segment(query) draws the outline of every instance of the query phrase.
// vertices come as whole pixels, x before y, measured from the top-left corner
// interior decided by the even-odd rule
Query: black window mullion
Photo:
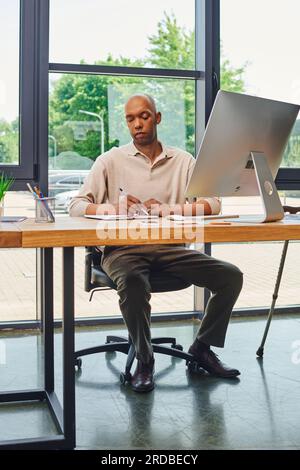
[[[36,49],[37,63],[37,85],[36,108],[36,145],[37,153],[36,160],[37,166],[36,177],[44,194],[48,196],[48,113],[49,91],[49,0],[35,0],[38,2],[37,11],[38,24]]]
[[[163,78],[186,79],[204,79],[204,71],[198,70],[168,69],[141,67],[119,66],[101,65],[79,64],[49,63],[49,72],[56,73],[89,74],[117,76],[129,76],[133,77],[136,76],[150,78]]]
[[[21,0],[21,27],[20,56],[20,167],[16,171],[16,179],[32,179],[34,176],[34,94],[35,72],[35,61],[33,45],[35,41],[35,0]]]
[[[205,0],[205,73],[206,81],[205,85],[206,93],[206,104],[205,108],[206,114],[206,123],[207,123],[215,98],[220,86],[220,0]]]

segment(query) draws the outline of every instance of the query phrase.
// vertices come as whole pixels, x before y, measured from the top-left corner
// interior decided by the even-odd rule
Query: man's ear
[[[161,120],[161,113],[159,112],[157,113],[156,114],[156,124],[160,124]]]

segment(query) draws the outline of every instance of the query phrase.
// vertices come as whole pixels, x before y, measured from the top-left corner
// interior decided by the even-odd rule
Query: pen
[[[148,216],[149,215],[147,210],[146,209],[143,205],[142,203],[138,204],[135,204],[137,211],[138,213],[138,211],[143,212],[141,213]],[[119,189],[121,193],[123,193],[125,195],[129,194],[124,189],[120,187]]]
[[[229,222],[209,222],[210,225],[230,225],[233,223]]]
[[[27,186],[29,190],[33,195],[35,198],[38,198],[38,196],[36,192],[34,191],[29,183],[27,183]]]

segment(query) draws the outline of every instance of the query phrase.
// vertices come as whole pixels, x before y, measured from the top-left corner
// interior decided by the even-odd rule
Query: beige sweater
[[[193,156],[187,152],[176,148],[162,146],[162,153],[152,162],[148,157],[137,150],[133,143],[119,147],[115,147],[97,158],[77,196],[72,199],[69,208],[70,216],[83,216],[89,203],[101,204],[108,203],[114,204],[118,203],[121,188],[128,193],[143,201],[153,198],[166,204],[182,204],[186,203],[185,190],[195,162]],[[220,204],[218,198],[206,198],[214,215],[220,211]]]

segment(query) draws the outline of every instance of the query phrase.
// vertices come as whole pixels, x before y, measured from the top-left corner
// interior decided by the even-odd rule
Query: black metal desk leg
[[[67,448],[74,448],[76,444],[75,431],[75,385],[74,362],[74,247],[64,247],[63,250],[63,411],[64,433],[67,443]]]
[[[270,325],[273,315],[280,285],[284,266],[288,247],[289,241],[290,240],[286,240],[284,243],[283,249],[282,253],[278,272],[274,291],[273,295],[272,302],[269,312],[267,321],[265,329],[261,343],[256,353],[258,357],[262,357],[264,352],[264,345],[266,340]]]
[[[44,387],[47,392],[50,393],[54,391],[54,338],[53,315],[53,248],[41,248],[42,266],[42,277],[43,287],[42,318],[44,345]]]

